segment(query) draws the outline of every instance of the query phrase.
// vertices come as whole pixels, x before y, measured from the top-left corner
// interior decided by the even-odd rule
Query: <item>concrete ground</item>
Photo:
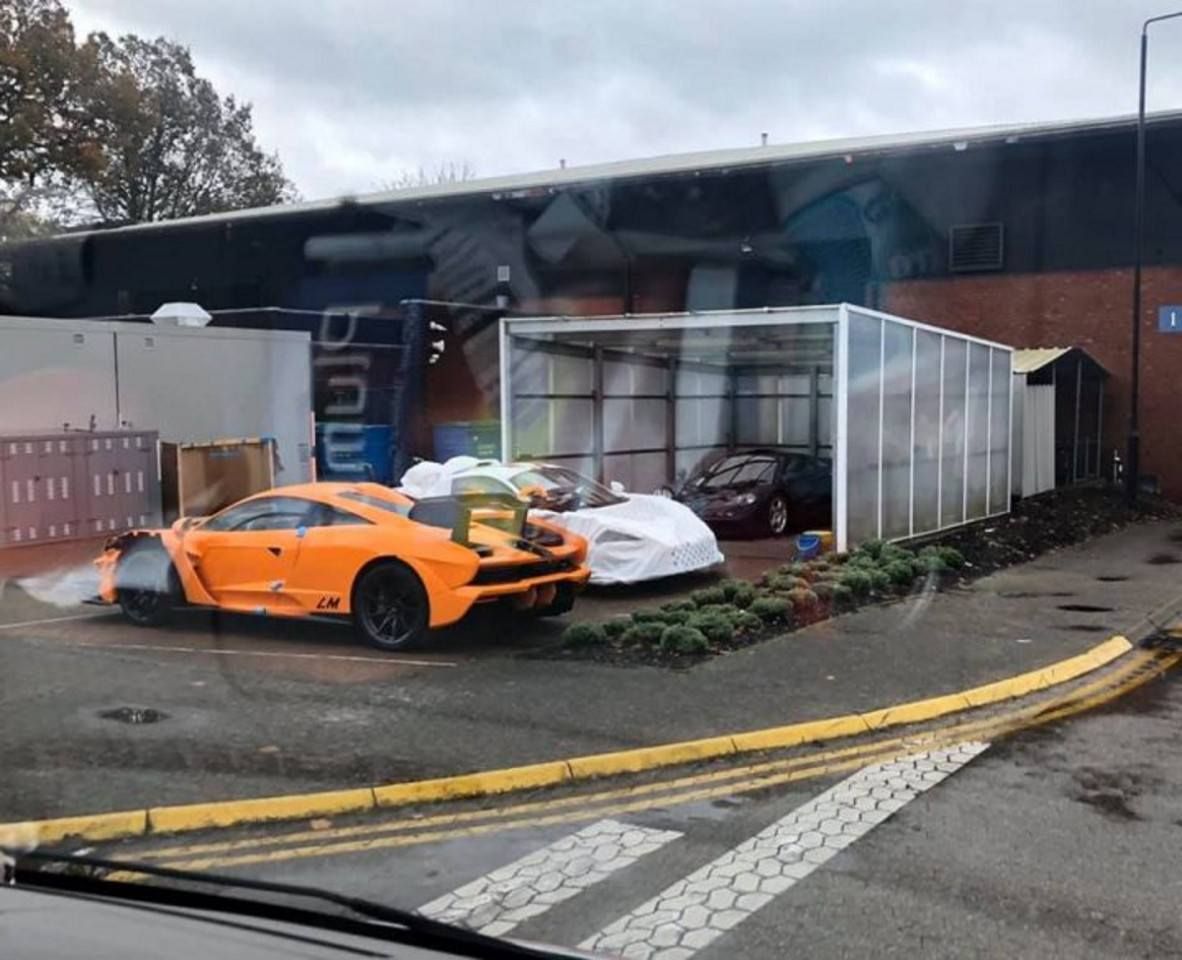
[[[697,768],[699,797],[685,787],[628,809],[611,797],[640,795],[613,784],[599,793],[568,791],[485,802],[480,810],[443,807],[331,822],[253,828],[99,846],[100,855],[316,886],[408,908],[493,934],[647,960],[877,957],[1150,958],[1182,956],[1182,874],[1177,865],[1182,765],[1176,738],[1182,723],[1182,690],[1175,671],[1099,708],[1037,728],[960,739],[951,726],[944,745],[923,746],[908,756],[760,789],[748,779],[701,796],[701,775],[720,772],[717,766]]]
[[[555,640],[562,622],[522,624],[481,616],[440,634],[430,651],[390,657],[357,646],[350,632],[314,624],[188,615],[161,631],[136,630],[110,614],[61,606],[73,585],[58,578],[4,587],[0,608],[0,821],[154,805],[286,793],[427,777],[754,728],[880,706],[975,685],[1073,655],[1117,631],[1140,632],[1182,593],[1177,566],[1150,563],[1176,525],[1152,524],[1132,528],[978,581],[968,589],[867,609],[679,672],[522,657]],[[102,715],[126,706],[159,710],[159,722],[133,726]],[[663,597],[612,597],[583,604],[628,609]]]

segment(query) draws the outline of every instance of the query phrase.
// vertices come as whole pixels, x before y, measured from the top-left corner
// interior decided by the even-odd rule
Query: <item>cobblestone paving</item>
[[[934,786],[988,747],[987,743],[967,742],[953,748],[914,754],[861,770],[705,866],[682,879],[582,943],[580,948],[636,960],[684,960],[742,922],[923,792]]]
[[[556,904],[572,897],[682,835],[675,831],[660,831],[606,819],[592,824],[506,866],[497,869],[421,907],[419,912],[439,920],[459,924],[492,936],[503,936],[524,920],[537,916]]]

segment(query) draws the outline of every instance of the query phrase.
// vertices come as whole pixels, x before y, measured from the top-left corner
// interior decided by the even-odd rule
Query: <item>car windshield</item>
[[[174,896],[183,870],[237,882],[298,883],[415,913],[425,924],[385,917],[397,950],[507,955],[524,949],[641,960],[809,957],[1182,958],[1182,0],[910,0],[0,0],[0,960],[23,953],[4,938],[15,915],[97,957],[127,955],[61,906],[14,912],[5,898],[9,860],[32,850],[78,859],[40,871],[55,892]],[[253,954],[336,949],[355,916]],[[168,953],[159,915],[136,914],[135,944]],[[203,945],[229,957],[234,937]]]
[[[511,481],[518,491],[536,490],[540,504],[552,509],[571,510],[609,506],[625,502],[626,498],[618,495],[608,488],[570,469],[552,466],[539,466],[518,472],[512,476]]]
[[[696,479],[696,486],[707,489],[716,489],[728,487],[745,486],[769,482],[775,474],[776,460],[768,457],[727,457],[708,468]]]

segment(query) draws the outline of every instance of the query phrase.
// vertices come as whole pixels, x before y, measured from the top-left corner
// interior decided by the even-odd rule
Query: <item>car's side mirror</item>
[[[611,490],[617,494],[623,494],[625,491],[625,486],[619,481],[612,480],[609,485]]]

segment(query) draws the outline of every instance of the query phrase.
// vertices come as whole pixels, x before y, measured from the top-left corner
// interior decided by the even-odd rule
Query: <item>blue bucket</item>
[[[796,539],[796,549],[797,559],[803,561],[812,559],[818,556],[821,551],[821,538],[813,534],[799,534]]]

